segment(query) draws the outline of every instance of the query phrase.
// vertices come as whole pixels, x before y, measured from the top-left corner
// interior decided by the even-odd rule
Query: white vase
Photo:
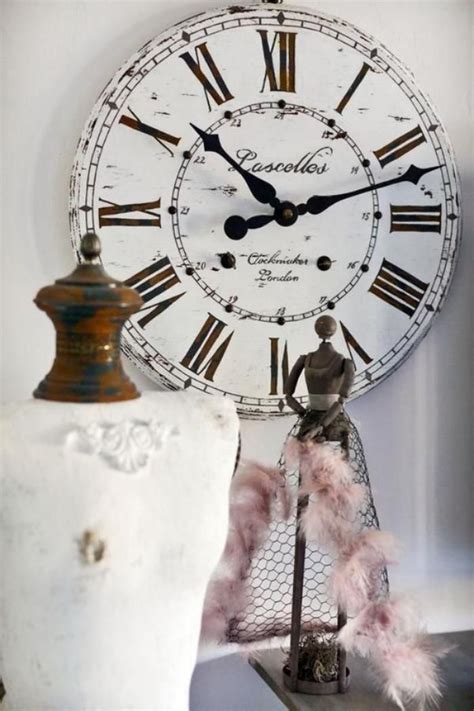
[[[6,688],[5,707],[12,711],[183,711],[188,708],[189,685],[196,657],[202,609],[207,582],[223,548],[227,532],[228,490],[236,456],[239,423],[231,401],[182,393],[147,393],[137,400],[110,404],[75,404],[34,400],[5,407],[3,422],[3,440],[1,544],[2,548],[1,625],[2,666],[0,672]]]

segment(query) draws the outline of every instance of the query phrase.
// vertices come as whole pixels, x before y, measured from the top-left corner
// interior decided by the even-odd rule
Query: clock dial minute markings
[[[205,152],[212,152],[218,154],[242,176],[246,183],[251,193],[256,200],[264,204],[269,204],[274,208],[280,203],[276,196],[276,190],[271,184],[252,174],[240,166],[224,149],[221,144],[218,134],[206,132],[196,126],[190,122],[191,126],[202,139]]]

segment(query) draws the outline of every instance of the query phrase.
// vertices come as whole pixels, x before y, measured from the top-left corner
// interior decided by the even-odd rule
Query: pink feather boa
[[[341,549],[330,578],[330,587],[334,598],[342,609],[350,613],[358,612],[367,602],[375,598],[379,594],[380,578],[383,570],[388,564],[396,562],[398,558],[399,545],[397,540],[392,534],[378,530],[364,530],[356,535]]]
[[[315,540],[338,553],[345,546],[349,545],[353,537],[356,524],[355,517],[366,496],[365,486],[353,483],[352,470],[348,462],[340,452],[327,443],[300,442],[292,437],[285,448],[285,462],[288,468],[299,467],[301,482],[299,492],[300,496],[308,495],[310,498],[301,518],[299,531],[309,540]]]
[[[441,692],[438,665],[438,660],[449,652],[448,648],[436,648],[419,626],[419,615],[412,605],[403,600],[385,600],[370,602],[351,620],[339,631],[338,640],[346,650],[370,659],[385,693],[401,709],[405,709],[406,705],[416,704],[420,710],[429,705],[434,705],[440,700]]]
[[[231,483],[229,507],[229,526],[228,535],[224,551],[207,588],[201,627],[201,642],[221,642],[225,641],[229,625],[232,619],[239,615],[248,603],[246,580],[252,559],[263,544],[268,534],[269,525],[275,518],[287,520],[292,510],[293,502],[283,473],[280,469],[266,467],[254,462],[248,462],[240,466]]]

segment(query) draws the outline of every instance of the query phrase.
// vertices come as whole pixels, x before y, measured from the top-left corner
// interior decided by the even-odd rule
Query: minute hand
[[[255,176],[244,169],[227,153],[220,143],[220,139],[218,134],[208,133],[191,123],[191,127],[195,130],[202,139],[205,152],[213,152],[218,154],[225,160],[242,176],[254,198],[258,201],[264,204],[268,204],[275,208],[280,202],[276,197],[276,190],[271,184]]]
[[[361,188],[350,192],[326,196],[320,195],[315,195],[309,198],[304,206],[298,206],[301,213],[301,207],[305,207],[310,214],[320,214],[332,205],[345,199],[391,185],[402,182],[410,182],[416,185],[423,175],[441,167],[435,166],[427,168],[419,168],[411,164],[407,171],[399,177]]]

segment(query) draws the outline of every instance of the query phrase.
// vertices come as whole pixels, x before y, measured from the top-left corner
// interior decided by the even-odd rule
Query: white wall
[[[431,631],[472,628],[474,601],[471,551],[473,542],[472,485],[472,306],[474,160],[472,150],[472,3],[459,0],[342,2],[305,0],[308,5],[341,16],[374,34],[412,68],[421,87],[431,96],[452,139],[460,171],[465,199],[464,239],[453,284],[443,310],[431,330],[409,361],[375,390],[348,407],[361,428],[382,526],[396,533],[406,546],[402,563],[392,577],[393,587],[418,594]],[[213,0],[35,0],[4,0],[2,58],[3,112],[2,132],[3,200],[2,396],[4,400],[26,398],[50,366],[53,353],[52,327],[31,302],[38,288],[68,271],[73,265],[68,235],[67,208],[68,179],[78,137],[96,97],[120,64],[152,35],[198,10],[224,4]],[[230,661],[202,665],[193,692],[193,710],[276,709],[247,666]],[[244,453],[274,463],[290,419],[266,423],[243,422]],[[223,706],[225,684],[215,686],[217,678],[225,680],[227,673],[243,680],[234,689],[234,700]],[[135,377],[142,387],[154,387],[139,375]]]

